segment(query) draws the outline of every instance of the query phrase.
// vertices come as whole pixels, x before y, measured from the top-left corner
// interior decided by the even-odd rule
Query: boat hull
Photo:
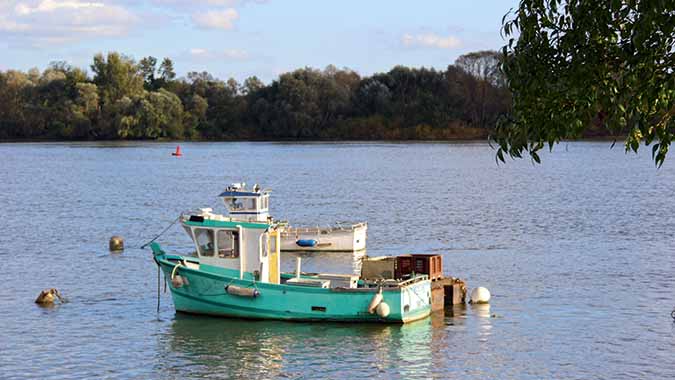
[[[368,307],[378,290],[374,288],[319,288],[281,284],[256,283],[250,274],[243,279],[236,278],[228,269],[201,264],[198,269],[181,266],[174,270],[183,257],[161,255],[154,257],[167,277],[176,310],[187,313],[240,318],[300,321],[382,322],[387,323],[404,323],[424,318],[430,314],[430,281],[425,279],[404,286],[392,288],[384,288],[382,292],[383,301],[390,307],[390,314],[382,318],[376,313],[368,313]],[[234,286],[244,288],[255,287],[258,291],[258,297],[246,297],[227,293],[226,286]],[[177,287],[171,279],[172,275],[181,277],[183,284]]]
[[[367,229],[367,223],[360,223],[355,225],[347,227],[329,227],[325,228],[315,227],[287,227],[281,234],[281,251],[313,251],[336,252],[347,252],[360,251],[366,249]],[[297,242],[316,241],[316,245],[308,246]]]

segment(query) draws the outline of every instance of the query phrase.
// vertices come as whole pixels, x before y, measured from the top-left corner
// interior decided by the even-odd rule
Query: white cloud
[[[43,46],[77,41],[88,38],[124,36],[140,19],[132,12],[107,0],[101,0],[96,2],[80,0],[24,0],[20,1],[10,0],[0,7],[0,37],[5,37],[9,41],[18,45]]]
[[[206,55],[208,54],[208,50],[200,48],[194,48],[190,50],[190,55],[197,57],[201,57]]]
[[[259,4],[263,4],[269,2],[269,0],[193,0],[189,1],[183,0],[153,0],[153,2],[159,5],[166,5],[174,7],[179,7],[183,8],[206,5],[207,6],[214,6],[237,7],[245,5],[251,3]]]
[[[223,56],[227,58],[241,60],[249,58],[249,54],[246,51],[237,49],[230,49],[222,52]]]
[[[402,36],[401,41],[404,46],[409,47],[423,47],[443,49],[451,49],[458,48],[462,46],[461,40],[453,36],[441,36],[434,33],[412,34],[407,33]]]
[[[239,60],[246,60],[251,56],[245,50],[237,49],[230,49],[214,51],[202,48],[191,48],[188,53],[191,57],[197,59],[216,59]]]
[[[43,0],[33,7],[28,4],[23,2],[18,3],[15,7],[15,10],[18,15],[28,15],[32,13],[49,12],[61,9],[74,9],[97,8],[101,8],[105,6],[103,3],[97,2],[84,2],[77,0],[66,1],[50,0]]]
[[[11,19],[10,19],[3,15],[0,15],[0,32],[21,32],[26,31],[30,29],[30,25],[19,23]]]
[[[193,22],[199,27],[207,29],[218,29],[229,30],[234,28],[234,24],[239,18],[238,12],[232,8],[219,11],[209,11],[201,13],[195,13],[192,17]]]

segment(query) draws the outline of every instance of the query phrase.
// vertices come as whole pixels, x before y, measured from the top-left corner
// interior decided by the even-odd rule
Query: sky
[[[516,0],[487,0],[477,1],[455,0],[311,0],[0,0],[0,70],[16,69],[24,71],[34,67],[44,69],[51,61],[64,61],[87,70],[95,53],[117,51],[138,60],[147,56],[172,58],[178,76],[183,76],[192,71],[206,71],[221,79],[234,78],[240,81],[254,75],[266,82],[273,80],[282,73],[303,67],[324,68],[330,64],[355,70],[362,75],[385,72],[398,65],[444,69],[460,55],[473,51],[499,48],[504,44],[499,32],[503,15],[518,4]]]

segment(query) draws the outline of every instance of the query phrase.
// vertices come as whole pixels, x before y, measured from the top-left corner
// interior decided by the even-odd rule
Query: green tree
[[[74,104],[72,107],[73,119],[73,127],[72,138],[84,138],[88,137],[90,131],[95,123],[97,123],[99,115],[99,103],[98,90],[96,84],[85,82],[80,82],[76,84],[77,94]]]
[[[244,82],[242,90],[245,95],[252,94],[264,87],[264,83],[257,77],[255,76],[251,76],[253,77],[246,78]]]
[[[158,82],[155,87],[155,89],[164,88],[171,89],[174,83],[174,79],[176,78],[176,75],[172,59],[164,58],[162,62],[159,67],[158,71],[160,75]]]
[[[164,58],[159,68],[159,72],[162,79],[167,82],[172,80],[175,79],[176,75],[174,68],[173,62],[172,60],[168,58]]]
[[[144,79],[145,89],[147,90],[151,90],[155,89],[155,85],[156,79],[155,77],[157,69],[156,67],[157,63],[157,58],[150,56],[140,59],[139,65],[139,69]]]
[[[463,77],[459,79],[463,87],[463,95],[466,100],[464,104],[465,109],[478,127],[487,128],[494,125],[496,121],[495,116],[499,116],[500,110],[504,107],[499,107],[501,99],[508,98],[509,94],[505,89],[505,79],[500,68],[501,62],[501,55],[495,51],[479,51],[462,55],[455,62],[455,66],[474,78]]]
[[[144,79],[135,63],[131,58],[123,56],[115,52],[111,52],[105,57],[101,54],[97,54],[91,67],[94,74],[93,83],[97,85],[101,109],[101,117],[97,126],[92,132],[94,138],[117,138],[129,135],[129,131],[134,125],[126,119],[121,122],[123,116],[128,116],[127,112],[133,103],[132,99],[137,98],[143,94]]]
[[[232,96],[236,96],[240,94],[240,92],[241,88],[238,82],[233,78],[229,78],[226,83],[226,87],[229,92]]]
[[[158,69],[155,57],[146,57],[137,63],[129,57],[112,52],[96,55],[91,66],[94,78],[89,78],[85,72],[64,62],[52,62],[44,72],[33,68],[26,73],[15,71],[0,72],[0,138],[124,139],[188,138],[243,139],[328,139],[414,139],[480,137],[508,107],[508,96],[488,77],[473,69],[473,57],[483,60],[494,57],[483,52],[467,56],[445,71],[397,66],[388,72],[362,78],[355,71],[330,65],[322,70],[306,68],[284,74],[267,86],[254,76],[246,79],[242,85],[233,79],[222,81],[205,72],[192,72],[177,80],[171,59],[164,59]],[[481,127],[477,134],[467,135],[461,130],[466,127]],[[476,94],[484,95],[478,104]]]
[[[198,138],[200,126],[206,122],[206,118],[208,107],[208,103],[206,99],[197,94],[193,94],[185,104],[184,126],[185,130],[185,137],[191,139]]]
[[[0,138],[20,138],[33,137],[34,133],[31,127],[28,123],[27,116],[29,114],[25,100],[25,94],[33,88],[34,82],[29,79],[29,76],[19,71],[10,70],[4,73],[0,73]],[[39,79],[39,74],[35,81]]]
[[[538,153],[546,144],[550,148],[563,139],[579,137],[591,127],[602,128],[615,135],[626,135],[626,150],[637,151],[642,141],[647,145],[652,144],[653,159],[658,166],[663,164],[673,137],[675,108],[675,1],[632,0],[592,1],[572,0],[522,0],[518,8],[505,16],[502,30],[509,42],[503,48],[504,59],[503,70],[514,98],[511,116],[499,125],[492,139],[498,144],[497,158],[503,161],[505,154],[517,158],[528,152],[534,161],[540,162]]]
[[[144,80],[136,64],[131,58],[123,56],[115,52],[111,52],[105,57],[101,54],[97,54],[91,67],[94,74],[93,82],[97,85],[102,103],[103,107],[116,101],[124,97],[130,97],[142,93]]]
[[[505,85],[505,79],[500,68],[501,62],[501,56],[499,52],[491,50],[474,52],[473,52],[462,55],[455,61],[455,65],[476,78],[489,83],[495,86],[500,87]]]

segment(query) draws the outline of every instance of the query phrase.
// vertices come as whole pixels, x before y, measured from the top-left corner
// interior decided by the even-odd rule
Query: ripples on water
[[[183,144],[184,158],[171,158],[172,144],[105,143],[97,144],[0,144],[0,203],[3,207],[0,241],[3,280],[0,289],[0,378],[122,378],[398,378],[529,379],[556,378],[675,378],[675,328],[669,314],[674,305],[675,174],[671,160],[660,170],[654,169],[647,154],[627,155],[605,143],[574,143],[562,145],[535,167],[525,160],[495,166],[494,153],[484,144],[279,144],[217,143]],[[162,294],[160,315],[156,314],[156,271],[149,252],[136,248],[189,208],[219,205],[216,196],[227,183],[243,180],[273,187],[273,215],[303,224],[324,224],[337,220],[369,220],[368,255],[431,251],[443,255],[446,274],[467,278],[469,286],[486,285],[494,295],[490,307],[457,307],[426,320],[402,326],[258,322],[176,315],[168,294]],[[351,257],[332,253],[321,257],[303,254],[303,269],[350,272],[359,269]],[[50,309],[32,304],[40,289],[57,286],[70,302]],[[190,242],[177,227],[159,241],[182,252],[189,252]],[[121,254],[107,253],[107,240],[114,234],[125,236],[128,249]],[[293,254],[282,263],[285,269],[293,268]]]

